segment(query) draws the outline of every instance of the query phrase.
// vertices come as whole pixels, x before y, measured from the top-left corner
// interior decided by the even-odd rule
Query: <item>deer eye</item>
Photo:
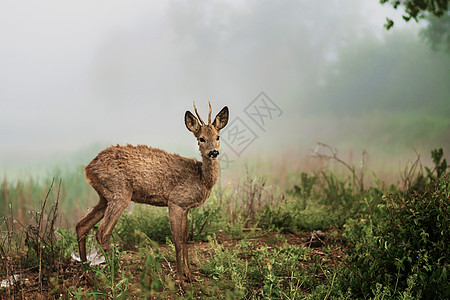
[[[217,136],[216,140],[219,140],[220,138],[220,136]]]
[[[198,139],[201,141],[199,142],[205,142],[205,139],[203,138]]]

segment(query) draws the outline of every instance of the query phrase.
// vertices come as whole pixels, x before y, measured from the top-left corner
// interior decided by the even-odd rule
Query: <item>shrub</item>
[[[450,288],[448,284],[447,272],[449,268],[448,253],[450,237],[449,230],[450,226],[449,217],[450,210],[449,201],[449,178],[444,176],[439,179],[427,185],[423,192],[410,191],[393,194],[384,198],[385,202],[370,213],[361,215],[359,219],[352,219],[347,223],[344,235],[353,246],[347,253],[346,263],[348,267],[343,274],[342,289],[350,287],[355,294],[366,298],[375,296],[377,292],[382,289],[387,294],[406,298],[445,299],[450,297]]]
[[[324,171],[316,175],[301,174],[300,185],[294,185],[293,189],[285,192],[289,197],[280,202],[275,205],[269,204],[263,207],[258,214],[258,225],[264,229],[273,230],[277,230],[281,232],[291,232],[297,230],[324,230],[333,226],[342,227],[348,218],[353,217],[360,211],[365,204],[363,200],[369,198],[375,200],[369,205],[373,205],[380,202],[382,193],[379,189],[372,187],[366,190],[356,188],[352,177],[342,177],[334,175],[333,173]],[[386,187],[381,187],[382,190],[386,190]]]
[[[165,242],[167,237],[171,237],[171,234],[167,208],[152,207],[140,205],[136,205],[132,213],[124,213],[121,217],[116,227],[116,231],[120,240],[126,249],[132,249],[149,238],[154,241],[161,242]]]
[[[293,216],[292,205],[278,205],[274,206],[270,205],[265,205],[258,214],[258,226],[264,229],[271,231],[277,231],[285,233],[287,232],[291,232],[293,228]]]
[[[145,205],[136,205],[132,212],[125,212],[119,220],[115,230],[119,238],[125,249],[132,249],[144,242],[145,243],[150,239],[157,242],[165,242],[167,237],[172,238],[170,227],[169,216],[167,207],[157,207]],[[219,214],[222,208],[216,201],[212,201],[200,207],[191,209],[188,216],[189,236],[191,240],[197,240],[199,239],[206,240],[208,236],[219,231],[214,227],[220,220]]]

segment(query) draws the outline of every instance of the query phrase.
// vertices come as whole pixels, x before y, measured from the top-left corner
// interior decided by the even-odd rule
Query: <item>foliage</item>
[[[55,202],[51,205],[50,209],[47,208],[47,204],[54,182],[52,183],[45,198],[41,203],[39,211],[30,211],[30,213],[32,220],[31,224],[25,229],[25,245],[27,249],[27,253],[25,261],[30,263],[33,267],[34,264],[39,264],[39,268],[42,268],[42,262],[45,262],[44,267],[56,267],[58,256],[58,249],[56,248],[55,225],[57,216],[59,196],[59,191]]]
[[[259,212],[258,217],[258,226],[266,230],[271,231],[277,231],[285,233],[287,232],[291,232],[294,227],[293,224],[294,220],[293,219],[294,214],[298,214],[291,211],[296,206],[291,204],[286,200],[284,205],[282,204],[275,206],[267,205]]]
[[[161,263],[166,260],[158,248],[153,249],[152,247],[143,247],[138,254],[138,259],[144,262],[138,269],[140,276],[137,291],[137,296],[148,299],[149,298],[158,295],[162,298],[166,297],[170,293],[174,293],[175,289],[175,281],[169,277],[164,275],[162,271]],[[163,293],[164,287],[166,289]]]
[[[445,15],[439,18],[432,16],[427,16],[426,18],[428,25],[419,32],[421,36],[430,46],[432,50],[438,51],[442,51],[450,54],[450,16],[448,12]]]
[[[355,168],[347,165],[348,169],[352,172],[347,176],[338,176],[329,171],[324,170],[316,175],[300,174],[300,185],[294,185],[293,189],[285,192],[290,196],[277,205],[267,205],[260,210],[258,225],[265,229],[272,230],[277,230],[281,232],[290,232],[300,230],[324,230],[330,228],[330,226],[338,227],[342,227],[348,218],[352,217],[359,212],[364,205],[364,199],[371,198],[373,201],[372,205],[381,201],[382,191],[389,190],[384,185],[377,188],[372,187],[366,190],[362,190],[363,186],[359,179],[364,177],[362,172],[360,177],[356,176]]]
[[[127,211],[121,216],[115,229],[116,234],[126,249],[133,249],[148,238],[154,241],[161,242],[165,242],[167,237],[171,237],[170,227],[167,208],[164,208],[136,205],[131,213]]]
[[[380,3],[383,4],[388,3],[393,6],[396,10],[399,6],[403,6],[405,10],[406,15],[403,15],[403,19],[407,22],[411,19],[413,19],[417,22],[422,18],[428,13],[433,15],[437,17],[441,17],[447,12],[448,6],[448,0],[380,0]],[[387,24],[384,26],[389,30],[395,23],[387,17]]]
[[[312,176],[304,172],[303,171],[300,175],[300,184],[298,185],[294,184],[293,189],[286,192],[289,195],[294,196],[298,196],[302,201],[301,205],[305,210],[306,206],[306,199],[310,198],[312,195],[315,184],[318,178],[317,176]]]
[[[443,158],[443,148],[438,148],[440,149],[436,149],[432,150],[431,155],[433,162],[435,166],[431,171],[428,167],[425,167],[426,173],[427,171],[427,176],[429,180],[434,181],[441,177],[445,174],[447,174],[448,165],[447,164],[446,159]],[[432,173],[436,173],[435,175]]]
[[[344,272],[342,286],[345,290],[348,286],[357,295],[361,297],[374,297],[380,289],[388,291],[391,296],[435,299],[439,298],[444,299],[450,295],[450,289],[448,285],[447,271],[449,267],[448,249],[450,245],[449,198],[450,193],[448,177],[444,176],[427,185],[424,192],[408,191],[391,194],[384,198],[384,204],[378,206],[373,210],[369,210],[358,218],[350,220],[346,225],[344,235],[353,246],[347,253],[346,264],[349,268]]]
[[[431,157],[435,168],[431,169],[425,166],[426,176],[425,176],[420,168],[416,177],[411,179],[406,180],[412,182],[407,185],[408,190],[417,192],[422,193],[429,184],[445,175],[449,175],[446,159],[443,158],[443,148],[438,148],[440,149],[435,149],[431,151]],[[413,171],[414,165],[410,168],[413,170],[412,175],[415,171],[414,169]]]

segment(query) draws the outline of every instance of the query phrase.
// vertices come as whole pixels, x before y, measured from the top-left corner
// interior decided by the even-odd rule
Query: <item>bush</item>
[[[428,184],[422,192],[413,191],[401,192],[384,197],[384,204],[378,206],[372,211],[348,222],[344,231],[344,235],[352,245],[351,249],[347,252],[346,264],[348,268],[344,271],[341,289],[345,290],[349,287],[355,295],[366,298],[375,296],[381,290],[387,295],[405,298],[446,299],[450,298],[450,288],[448,284],[447,272],[449,268],[448,253],[450,237],[449,230],[450,226],[449,217],[450,210],[449,201],[449,179],[445,175],[439,179]]]
[[[380,202],[382,194],[380,190],[372,187],[366,190],[362,190],[354,185],[354,177],[337,176],[330,172],[323,171],[317,175],[309,175],[302,172],[299,185],[294,185],[293,189],[286,191],[288,197],[276,205],[268,204],[261,209],[258,214],[258,226],[268,230],[277,230],[281,232],[293,232],[297,230],[324,230],[330,228],[330,226],[342,228],[348,218],[353,217],[360,211],[365,204],[364,200],[369,198],[372,200],[370,205],[374,205]],[[381,190],[387,190],[386,186],[381,186]]]
[[[157,207],[145,205],[136,205],[131,212],[126,211],[119,220],[115,230],[119,239],[124,246],[124,248],[129,250],[134,248],[142,243],[146,243],[149,239],[153,241],[165,243],[167,238],[172,239],[172,234],[170,228],[169,216],[167,207]],[[220,220],[219,214],[222,208],[216,201],[212,201],[200,207],[191,209],[188,216],[189,236],[190,240],[206,240],[208,236],[219,231],[214,227]]]
[[[167,237],[172,237],[171,233],[167,208],[152,207],[140,205],[134,207],[133,212],[129,213],[125,212],[120,218],[116,227],[116,231],[119,238],[124,246],[125,249],[132,249],[148,239],[159,242],[165,242]]]
[[[279,205],[265,205],[258,214],[258,226],[266,230],[273,231],[277,231],[285,233],[288,232],[292,232],[293,228],[293,216],[295,213],[295,208],[292,204],[285,201],[283,206],[283,203]]]

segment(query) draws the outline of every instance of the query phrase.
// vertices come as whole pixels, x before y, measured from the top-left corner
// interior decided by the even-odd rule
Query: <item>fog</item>
[[[192,110],[192,100],[196,101],[200,114],[206,119],[210,99],[214,115],[226,104],[230,110],[230,121],[243,122],[256,137],[254,143],[242,146],[224,145],[229,154],[239,157],[244,153],[254,153],[265,149],[310,148],[318,141],[335,142],[345,139],[351,118],[329,103],[337,88],[349,86],[337,94],[335,101],[354,107],[354,94],[347,93],[354,88],[338,80],[335,74],[345,74],[343,63],[359,53],[370,53],[369,49],[380,49],[388,56],[387,40],[398,40],[396,35],[406,36],[411,49],[420,44],[417,32],[421,26],[414,23],[403,24],[400,13],[373,0],[293,1],[169,1],[165,3],[151,1],[2,1],[0,12],[0,82],[0,171],[55,157],[65,157],[88,150],[94,152],[109,144],[146,144],[190,155],[195,155],[196,143],[191,133],[187,131],[183,119],[186,110]],[[251,107],[266,100],[277,108],[261,127],[252,117]],[[447,89],[434,98],[440,112],[448,113]],[[387,16],[396,20],[396,27],[388,33],[383,27]],[[417,57],[434,56],[448,63],[446,56],[423,50]],[[360,91],[374,91],[373,81],[354,87]],[[448,122],[443,122],[437,138],[449,132]],[[398,110],[411,106],[407,101],[402,101]],[[326,122],[331,119],[342,125],[335,127]],[[413,143],[405,146],[414,147],[419,139],[412,137]],[[449,82],[448,75],[438,84]],[[373,99],[365,97],[368,105]],[[356,143],[358,149],[365,147]]]

